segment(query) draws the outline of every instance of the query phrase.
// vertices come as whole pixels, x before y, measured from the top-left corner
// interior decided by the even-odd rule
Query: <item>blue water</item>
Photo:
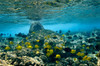
[[[98,63],[100,57],[100,31],[100,0],[0,0],[0,63],[1,61],[0,66],[2,65],[6,66],[6,60],[8,65],[9,64],[16,66],[33,66],[35,65],[40,66],[42,63],[42,66],[68,66],[96,66],[97,64]],[[30,26],[34,26],[32,23],[36,24],[36,25],[34,30],[30,30]],[[35,23],[37,22],[41,22],[39,23],[37,24]],[[44,30],[43,28],[44,27],[47,30]],[[37,26],[41,26],[40,27],[39,29]],[[40,25],[39,24],[41,23],[42,24]],[[53,30],[51,31],[48,30]],[[27,62],[24,61],[29,61]],[[35,61],[36,59],[36,63]],[[42,62],[43,60],[43,64]]]
[[[96,28],[100,28],[100,24],[87,24],[73,23],[66,23],[64,24],[53,24],[49,25],[49,24],[44,25],[43,23],[44,28],[47,29],[51,30],[56,31],[62,30],[64,32],[62,33],[66,33],[69,29],[71,32],[80,32],[91,31]],[[18,24],[4,24],[0,26],[0,28],[3,28],[1,29],[0,29],[0,33],[3,33],[8,34],[6,33],[12,34],[13,37],[14,35],[21,32],[22,33],[28,34],[30,26],[30,24],[26,25]]]
[[[39,13],[38,16],[41,16],[41,19],[40,20],[36,20],[38,21],[43,25],[45,29],[54,30],[52,31],[57,31],[62,30],[64,33],[68,31],[69,30],[73,31],[71,32],[78,31],[76,32],[84,31],[82,32],[87,31],[89,31],[94,29],[95,28],[100,28],[99,25],[100,27],[100,4],[98,0],[92,1],[94,0],[83,0],[82,2],[78,3],[77,4],[73,6],[59,7],[58,8],[54,7],[51,8],[47,10],[43,10],[45,11],[43,12],[41,12],[41,9],[40,12],[37,12],[33,11],[30,9],[31,10],[24,9],[24,12],[22,9],[22,12],[15,13],[11,12],[13,13],[7,13],[9,12],[5,10],[5,11],[1,9],[0,14],[0,33],[9,33],[13,35],[14,37],[14,34],[19,33],[19,32],[27,34],[29,30],[30,26],[31,23],[35,21],[34,19],[30,19],[29,17],[33,18],[35,17],[34,13]],[[27,14],[23,16],[22,16],[18,14]],[[3,6],[6,8],[3,9],[8,8],[12,7],[10,6],[11,7],[5,6],[7,7]],[[42,16],[42,13],[45,15]],[[38,11],[38,10],[39,9],[35,10]],[[0,3],[2,4],[2,2]],[[0,5],[2,6],[4,5]],[[16,5],[15,7],[17,7]],[[20,5],[19,7],[21,7]],[[47,13],[44,13],[45,12]]]

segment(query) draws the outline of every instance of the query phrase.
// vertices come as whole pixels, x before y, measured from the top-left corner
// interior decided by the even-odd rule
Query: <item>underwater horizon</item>
[[[100,0],[0,0],[0,66],[100,66]]]
[[[27,34],[29,29],[30,24],[36,21],[38,21],[46,28],[44,29],[49,29],[54,31],[62,29],[65,33],[67,30],[76,31],[83,31],[81,30],[85,31],[90,30],[95,28],[99,28],[100,24],[100,11],[99,13],[100,9],[100,4],[99,0],[93,0],[95,1],[91,0],[87,1],[83,0],[79,2],[73,0],[68,3],[70,3],[69,5],[66,1],[64,4],[63,0],[61,3],[66,5],[60,6],[62,7],[58,7],[54,6],[54,8],[52,2],[51,5],[47,3],[47,4],[42,3],[40,4],[44,6],[43,7],[49,7],[45,9],[44,10],[41,5],[41,8],[40,5],[36,4],[36,9],[31,7],[29,9],[28,7],[24,8],[25,10],[20,11],[22,6],[24,7],[24,5],[20,5],[22,4],[26,4],[23,2],[24,0],[21,1],[17,0],[13,2],[9,3],[11,2],[6,0],[5,1],[1,1],[0,4],[1,8],[0,15],[0,28],[4,28],[2,29],[0,29],[0,33],[9,33],[13,34],[21,32]],[[28,8],[28,10],[34,9],[31,11],[26,12]],[[8,9],[12,10],[9,13]],[[29,1],[26,3],[31,2],[32,2],[32,0]],[[28,5],[32,6],[31,4],[27,4],[27,7]],[[60,0],[58,0],[58,3],[60,3]],[[28,13],[29,13],[29,15],[24,15]],[[39,10],[40,10],[40,12],[36,12]],[[19,6],[16,5],[20,4]],[[42,0],[38,1],[41,2],[41,1]],[[33,14],[36,13],[36,15]],[[77,5],[72,5],[75,4]],[[44,14],[43,16],[41,15]],[[34,19],[29,19],[32,18]],[[50,29],[49,27],[50,24]],[[44,2],[46,2],[45,0]],[[25,27],[25,31],[24,29]],[[36,0],[33,0],[34,1]],[[15,5],[14,3],[15,2]],[[9,4],[6,4],[7,3]],[[38,18],[35,18],[36,17]]]
[[[1,0],[0,3],[1,8],[0,9],[1,10],[0,13],[0,28],[4,28],[2,29],[0,29],[0,33],[10,33],[11,31],[11,34],[20,32],[25,33],[25,34],[28,33],[29,28],[30,24],[36,21],[38,21],[46,28],[44,29],[49,29],[54,31],[62,29],[63,31],[63,28],[65,33],[67,30],[76,31],[81,30],[85,31],[90,30],[95,28],[99,28],[100,24],[100,1],[98,0],[70,0],[72,1],[68,0],[62,0],[64,1],[58,0],[50,0],[52,1],[46,0],[48,1],[44,0],[37,0],[39,1],[33,0],[28,0],[30,1],[24,0],[20,0],[22,1],[18,0],[13,1],[7,0],[3,1]],[[49,26],[49,24],[50,25],[50,29]],[[23,29],[24,27],[25,29],[25,30]],[[46,27],[47,25],[48,27]]]

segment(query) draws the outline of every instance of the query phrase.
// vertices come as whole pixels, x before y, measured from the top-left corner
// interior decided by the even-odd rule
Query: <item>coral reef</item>
[[[42,29],[35,30],[36,27],[31,27],[33,28],[26,37],[23,38],[17,41],[16,41],[15,37],[14,40],[5,39],[4,42],[0,43],[0,65],[9,66],[33,66],[38,65],[43,66],[47,65],[45,66],[99,66],[100,64],[100,54],[99,49],[100,51],[99,45],[100,47],[100,41],[98,41],[100,38],[98,38],[99,33],[98,32],[100,31],[98,31],[95,33],[96,35],[89,36],[84,33],[68,34],[63,34],[61,33],[59,34],[50,30]],[[19,38],[21,38],[20,36]]]

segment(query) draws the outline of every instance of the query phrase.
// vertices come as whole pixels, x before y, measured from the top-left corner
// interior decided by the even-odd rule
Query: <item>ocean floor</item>
[[[60,30],[60,33],[55,32],[50,30],[43,29],[41,30],[37,29],[37,31],[29,32],[28,35],[23,35],[23,36],[20,34],[15,37],[9,37],[3,38],[5,37],[0,37],[0,66],[100,66],[100,34],[100,30],[94,30],[90,32],[80,32],[72,33],[69,31],[63,34]],[[20,36],[22,37],[19,37]]]

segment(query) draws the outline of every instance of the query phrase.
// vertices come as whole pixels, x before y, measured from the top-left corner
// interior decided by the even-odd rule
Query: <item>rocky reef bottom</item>
[[[8,38],[2,39],[4,37],[1,37],[0,42],[0,66],[100,66],[100,34],[100,30],[96,30],[89,32],[80,32],[74,33],[68,32],[64,34],[59,34],[55,32],[48,30],[39,30],[41,31],[37,31],[29,33],[25,38],[18,37],[14,37],[14,40],[9,39],[8,41]]]

